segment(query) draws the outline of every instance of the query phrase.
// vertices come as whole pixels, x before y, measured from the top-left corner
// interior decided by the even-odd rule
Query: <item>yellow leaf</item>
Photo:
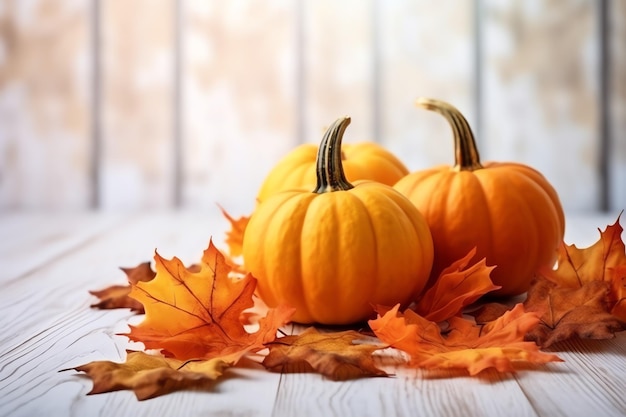
[[[96,361],[74,368],[77,371],[86,373],[93,380],[93,387],[89,394],[95,394],[123,390],[133,390],[138,400],[143,400],[156,397],[176,391],[190,389],[198,389],[207,390],[212,388],[215,382],[222,374],[224,370],[238,361],[239,355],[234,355],[214,358],[209,360],[185,362],[175,359],[152,355],[136,351],[128,351],[125,363],[117,363],[109,361]]]

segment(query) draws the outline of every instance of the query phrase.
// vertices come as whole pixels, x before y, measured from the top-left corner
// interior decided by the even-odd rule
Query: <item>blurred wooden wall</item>
[[[438,0],[370,0],[334,1],[276,0],[261,2],[238,0],[0,0],[0,209],[158,209],[169,208],[214,209],[217,202],[233,213],[249,213],[262,178],[278,159],[302,142],[319,142],[323,128],[337,117],[348,114],[353,118],[344,141],[376,140],[394,152],[413,170],[453,161],[452,140],[448,126],[440,116],[413,107],[414,98],[425,95],[449,101],[463,111],[474,128],[483,160],[512,160],[526,163],[542,171],[554,185],[568,211],[619,210],[626,208],[626,2],[622,0]]]

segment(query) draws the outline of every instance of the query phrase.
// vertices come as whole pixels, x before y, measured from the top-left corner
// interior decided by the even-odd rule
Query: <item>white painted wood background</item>
[[[299,143],[319,141],[323,127],[344,113],[353,117],[345,141],[376,140],[397,154],[412,171],[452,161],[452,142],[448,126],[439,116],[413,107],[416,96],[429,96],[447,100],[464,111],[475,131],[483,159],[520,161],[538,168],[554,184],[568,212],[626,208],[626,2],[622,0],[438,0],[389,1],[273,0],[264,2],[199,0],[0,0],[0,209],[71,209],[136,210],[172,208],[208,209],[218,203],[237,214],[251,211],[258,186],[272,165]]]

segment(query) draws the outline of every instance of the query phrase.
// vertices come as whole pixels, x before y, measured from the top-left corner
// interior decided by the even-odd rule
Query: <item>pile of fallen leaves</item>
[[[475,251],[449,266],[415,303],[400,312],[400,306],[376,306],[377,316],[361,328],[341,331],[309,327],[288,336],[284,330],[294,310],[286,306],[268,309],[254,296],[256,280],[235,261],[241,254],[241,245],[247,217],[236,219],[223,212],[232,226],[226,237],[228,254],[221,253],[211,241],[198,264],[186,266],[176,257],[168,261],[155,252],[154,271],[148,262],[124,270],[129,283],[91,292],[101,300],[95,308],[129,308],[146,317],[125,335],[132,341],[144,343],[146,351],[128,351],[125,363],[98,361],[74,368],[87,374],[94,381],[91,394],[129,389],[141,400],[184,389],[210,389],[228,367],[236,367],[244,357],[260,362],[267,370],[278,372],[316,372],[335,380],[389,375],[380,365],[385,354],[396,359],[396,368],[415,367],[427,369],[460,368],[474,375],[488,368],[503,372],[512,371],[519,365],[537,365],[561,360],[557,355],[540,351],[571,337],[607,339],[626,328],[626,253],[619,219],[600,233],[600,238],[592,247],[582,249],[563,243],[560,248],[556,269],[539,270],[524,302],[504,304],[483,302],[486,294],[499,288],[491,283],[490,272],[496,266],[487,266],[485,260],[469,265]]]

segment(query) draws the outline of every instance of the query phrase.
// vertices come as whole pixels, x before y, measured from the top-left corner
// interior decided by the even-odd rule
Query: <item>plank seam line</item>
[[[278,415],[276,411],[278,400],[279,395],[284,382],[285,372],[281,371],[277,387],[271,414],[269,415],[274,416]],[[289,335],[293,335],[294,330],[294,326],[295,325],[291,324],[291,331],[288,332]]]
[[[535,415],[535,416],[539,417],[541,414],[528,394],[521,383],[517,375],[513,373],[513,377],[517,384],[520,390],[524,397],[527,401]]]

